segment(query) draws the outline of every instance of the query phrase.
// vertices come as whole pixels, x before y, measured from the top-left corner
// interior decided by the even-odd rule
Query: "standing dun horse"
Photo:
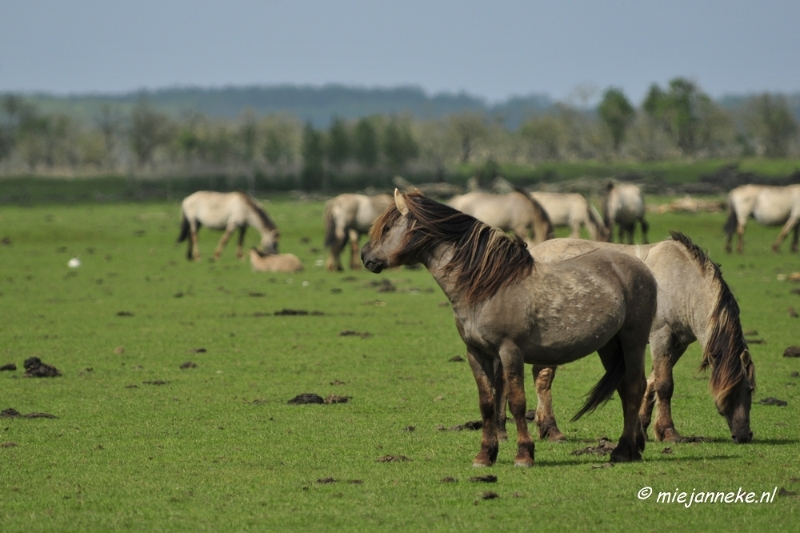
[[[546,210],[553,227],[570,227],[570,238],[580,238],[581,226],[585,227],[592,240],[604,242],[608,240],[608,232],[600,214],[581,193],[568,193],[533,192],[529,194]]]
[[[264,253],[277,254],[279,234],[276,226],[266,213],[253,198],[242,192],[221,193],[210,191],[198,191],[185,198],[182,203],[181,231],[177,242],[182,242],[190,237],[186,259],[200,260],[197,233],[201,225],[224,232],[214,253],[214,259],[219,258],[232,233],[238,228],[239,236],[236,256],[241,259],[243,255],[242,247],[247,226],[255,227],[261,234],[261,248]]]
[[[773,251],[777,252],[788,233],[794,230],[791,251],[798,252],[798,239],[800,235],[800,184],[782,187],[757,185],[743,185],[732,190],[728,196],[728,218],[724,227],[724,231],[727,236],[725,250],[730,253],[734,231],[738,236],[737,252],[742,253],[745,227],[750,216],[760,223],[769,226],[784,225],[777,239],[772,246]]]
[[[375,221],[361,255],[364,265],[374,273],[396,266],[423,263],[452,303],[458,331],[466,346],[469,362],[477,384],[483,427],[480,451],[475,458],[473,466],[491,466],[498,456],[498,417],[505,404],[505,389],[518,434],[515,466],[533,466],[534,448],[525,417],[524,364],[557,365],[574,361],[598,351],[606,372],[590,393],[577,418],[606,402],[616,389],[621,396],[625,427],[610,460],[619,462],[640,460],[646,439],[637,414],[645,388],[644,353],[656,308],[657,284],[645,264],[634,257],[607,249],[556,263],[538,263],[526,249],[525,243],[454,209],[417,194],[395,193],[395,203]]]
[[[342,194],[328,201],[325,208],[324,218],[326,230],[325,237],[325,247],[329,248],[329,255],[326,265],[328,271],[341,271],[340,254],[349,241],[351,246],[351,252],[350,269],[357,269],[361,267],[358,257],[360,235],[366,235],[375,220],[392,202],[392,195],[385,194],[370,196],[358,194]]]
[[[538,262],[560,261],[609,249],[640,258],[650,269],[658,284],[658,299],[657,312],[649,337],[653,366],[640,412],[641,425],[646,430],[650,423],[654,404],[658,401],[654,432],[657,441],[679,441],[681,437],[675,428],[671,413],[671,400],[673,393],[673,368],[690,344],[698,340],[703,350],[701,369],[712,368],[709,386],[718,411],[726,420],[734,443],[751,442],[750,411],[755,382],[755,370],[739,319],[739,308],[718,267],[687,237],[679,233],[672,233],[672,239],[648,246],[635,246],[599,243],[570,239],[552,239],[530,250]],[[564,437],[558,428],[553,412],[550,388],[556,372],[555,366],[534,365],[533,372],[538,399],[535,421],[541,438],[563,441]]]
[[[532,238],[534,243],[540,243],[553,236],[553,225],[544,208],[523,190],[518,189],[513,192],[499,195],[477,191],[454,197],[447,202],[448,206],[474,217],[484,223],[502,230],[512,232],[521,239],[526,241]]]
[[[604,221],[608,231],[608,241],[613,243],[613,232],[615,223],[619,225],[619,241],[623,242],[627,234],[628,244],[633,244],[633,238],[636,222],[640,223],[643,236],[643,242],[647,245],[649,225],[645,219],[645,205],[643,195],[639,187],[633,184],[619,184],[609,183],[604,204]]]

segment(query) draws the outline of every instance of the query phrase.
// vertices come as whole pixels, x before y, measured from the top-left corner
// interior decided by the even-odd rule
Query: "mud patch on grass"
[[[792,358],[800,358],[800,347],[796,346],[788,346],[783,353],[783,357]]]
[[[498,481],[498,477],[495,475],[485,475],[481,476],[477,476],[471,477],[469,479],[470,482],[495,483]]]
[[[375,461],[383,463],[392,462],[410,462],[411,459],[403,455],[387,455],[380,457]]]
[[[0,371],[16,371],[17,369],[17,365],[13,363],[9,363],[4,365],[0,366]]]
[[[197,364],[191,361],[188,361],[179,366],[182,369],[188,369],[197,368]]]
[[[451,431],[476,430],[482,429],[483,425],[481,420],[476,420],[474,421],[469,421],[462,424],[457,425],[446,428],[442,424],[436,427],[441,431],[447,430]]]
[[[133,312],[127,311],[118,311],[116,314],[116,316],[123,317],[131,317],[135,316]]]
[[[456,355],[448,359],[448,362],[464,362],[465,360],[462,356],[458,355]]]
[[[324,404],[325,400],[320,396],[316,394],[312,393],[303,393],[291,399],[286,403],[295,405],[308,404]]]
[[[372,336],[373,335],[369,332],[361,332],[354,330],[344,330],[339,333],[339,336],[357,336],[363,338],[368,338]]]
[[[601,437],[597,446],[589,446],[578,450],[574,450],[571,454],[576,456],[588,454],[603,455],[610,454],[615,449],[616,445],[606,437]]]
[[[774,397],[766,397],[768,398],[761,399],[758,403],[761,405],[788,406],[788,402],[778,399]]]
[[[149,380],[147,381],[143,381],[142,383],[146,385],[160,386],[167,385],[171,382],[170,381],[162,380]]]
[[[62,375],[58,369],[52,365],[44,363],[37,357],[32,357],[25,360],[24,365],[26,371],[23,377],[58,377]]]

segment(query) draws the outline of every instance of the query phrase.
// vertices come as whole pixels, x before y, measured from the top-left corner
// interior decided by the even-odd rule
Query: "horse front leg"
[[[738,225],[736,231],[738,239],[737,248],[737,253],[743,253],[744,245],[744,237],[745,229],[744,225]]]
[[[499,449],[496,416],[496,379],[503,379],[495,370],[495,365],[493,359],[475,350],[468,348],[467,354],[469,363],[478,388],[479,404],[482,420],[482,429],[481,448],[473,462],[473,467],[485,467],[492,466],[496,461]]]
[[[529,467],[534,465],[534,445],[528,429],[527,421],[525,417],[527,406],[524,388],[524,360],[519,349],[510,342],[506,342],[500,349],[500,359],[502,363],[503,379],[508,391],[508,406],[515,421],[517,432],[517,444],[518,448],[515,460],[515,466],[522,467]]]
[[[199,261],[201,258],[199,250],[198,238],[196,229],[192,229],[190,236],[190,243],[189,254],[191,258],[195,261]]]
[[[800,215],[794,215],[789,218],[783,227],[777,239],[772,246],[772,250],[777,253],[782,243],[791,231],[799,227],[797,223],[800,223]],[[797,251],[797,233],[796,230],[793,239],[792,253]]]
[[[244,255],[243,252],[243,245],[246,231],[247,227],[243,225],[239,230],[239,234],[238,238],[236,255],[237,259],[242,259]]]
[[[674,391],[673,368],[675,364],[686,350],[687,346],[681,345],[656,343],[656,346],[650,345],[653,356],[652,389],[656,397],[656,417],[653,426],[654,435],[657,441],[676,442],[682,438],[675,428],[674,422],[671,413],[671,401]]]
[[[226,245],[231,235],[235,228],[236,227],[230,227],[225,230],[222,236],[214,253],[214,259],[217,260],[221,255],[222,251]]]
[[[562,441],[567,440],[565,436],[559,429],[557,425],[552,406],[552,399],[551,388],[555,375],[557,366],[548,366],[534,365],[532,370],[537,397],[537,407],[535,415],[535,423],[538,429],[538,434],[540,439],[547,439],[551,441]]]
[[[351,229],[349,232],[349,236],[351,251],[351,257],[350,266],[351,270],[357,270],[361,268],[359,244],[360,235],[357,231]]]
[[[798,223],[794,228],[792,245],[791,250],[794,254],[798,252],[798,241],[800,237],[800,223]]]
[[[643,235],[643,244],[649,244],[648,236],[649,228],[649,223],[642,217],[640,220],[641,227]]]

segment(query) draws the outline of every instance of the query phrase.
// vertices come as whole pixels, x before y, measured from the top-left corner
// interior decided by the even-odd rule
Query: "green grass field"
[[[679,432],[707,437],[711,442],[668,444],[649,441],[642,462],[597,469],[608,457],[572,454],[606,436],[616,441],[623,427],[618,398],[576,423],[568,422],[603,371],[595,355],[560,369],[553,391],[556,414],[568,443],[537,442],[534,468],[513,468],[514,444],[503,444],[496,466],[478,471],[470,466],[479,446],[480,432],[440,430],[479,418],[476,389],[468,364],[448,361],[464,352],[443,294],[425,270],[393,270],[377,276],[364,271],[330,274],[316,264],[322,259],[322,204],[276,201],[264,204],[282,231],[281,251],[296,253],[307,267],[303,274],[262,274],[236,259],[231,244],[217,263],[207,261],[220,234],[203,230],[199,236],[204,262],[186,262],[184,246],[173,246],[178,230],[178,203],[13,207],[0,208],[0,365],[14,362],[19,370],[0,373],[0,409],[49,413],[59,418],[2,418],[0,426],[0,531],[316,531],[653,530],[796,530],[800,513],[799,414],[800,360],[781,357],[787,345],[800,345],[800,319],[789,317],[788,306],[800,310],[800,296],[777,275],[800,270],[799,255],[768,252],[777,229],[749,224],[745,255],[723,254],[722,215],[651,215],[651,240],[667,238],[670,228],[686,232],[719,263],[741,306],[743,327],[765,343],[751,345],[759,380],[751,415],[755,442],[744,446],[732,445],[724,419],[715,412],[704,375],[697,372],[701,351],[694,344],[677,367],[673,413]],[[772,503],[669,504],[656,502],[658,492],[739,491],[777,493]],[[64,372],[59,378],[23,378],[22,361],[34,355]],[[286,401],[305,392],[351,397],[347,404],[289,405]],[[757,404],[770,395],[789,403],[784,407]],[[307,310],[308,316],[275,316],[282,309]],[[471,476],[496,474],[497,483],[472,482]],[[381,279],[392,282],[395,292],[378,292]],[[69,269],[66,261],[79,254],[82,267]],[[656,493],[645,501],[636,496],[646,486]],[[409,461],[380,462],[385,456],[406,457]],[[528,407],[536,401],[528,378]],[[198,367],[180,369],[189,360]]]

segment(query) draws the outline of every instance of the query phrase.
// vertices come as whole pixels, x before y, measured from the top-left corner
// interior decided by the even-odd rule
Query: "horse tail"
[[[337,243],[335,222],[333,214],[334,199],[332,199],[326,202],[324,215],[325,229],[325,238],[324,245],[327,249],[333,246]]]
[[[728,217],[723,228],[724,233],[729,237],[732,236],[736,229],[738,224],[736,213],[734,209],[732,200],[729,195],[727,203],[727,209]]]
[[[190,224],[186,215],[184,211],[181,214],[181,224],[180,233],[176,242],[177,243],[182,242],[187,239],[190,233]]]
[[[606,369],[605,373],[598,382],[587,395],[587,399],[582,408],[573,416],[572,421],[577,421],[585,414],[593,412],[599,406],[606,403],[617,389],[621,383],[625,376],[626,368],[625,361],[620,348],[618,351],[619,355],[614,361],[611,367]]]
[[[716,296],[714,306],[706,326],[706,340],[700,369],[705,370],[710,366],[712,370],[709,384],[716,404],[722,408],[727,404],[734,389],[747,374],[741,359],[742,353],[749,352],[740,321],[740,309],[729,287],[723,278],[720,268],[696,245],[686,236],[678,232],[670,232],[673,240],[678,242],[686,248],[710,284],[715,288]]]
[[[555,237],[554,227],[548,213],[538,201],[533,198],[530,194],[519,186],[515,186],[514,191],[523,196],[532,205],[534,214],[534,222],[538,225],[534,229],[535,237],[538,241],[539,235],[542,231],[542,226],[544,229],[542,240],[547,240]]]

